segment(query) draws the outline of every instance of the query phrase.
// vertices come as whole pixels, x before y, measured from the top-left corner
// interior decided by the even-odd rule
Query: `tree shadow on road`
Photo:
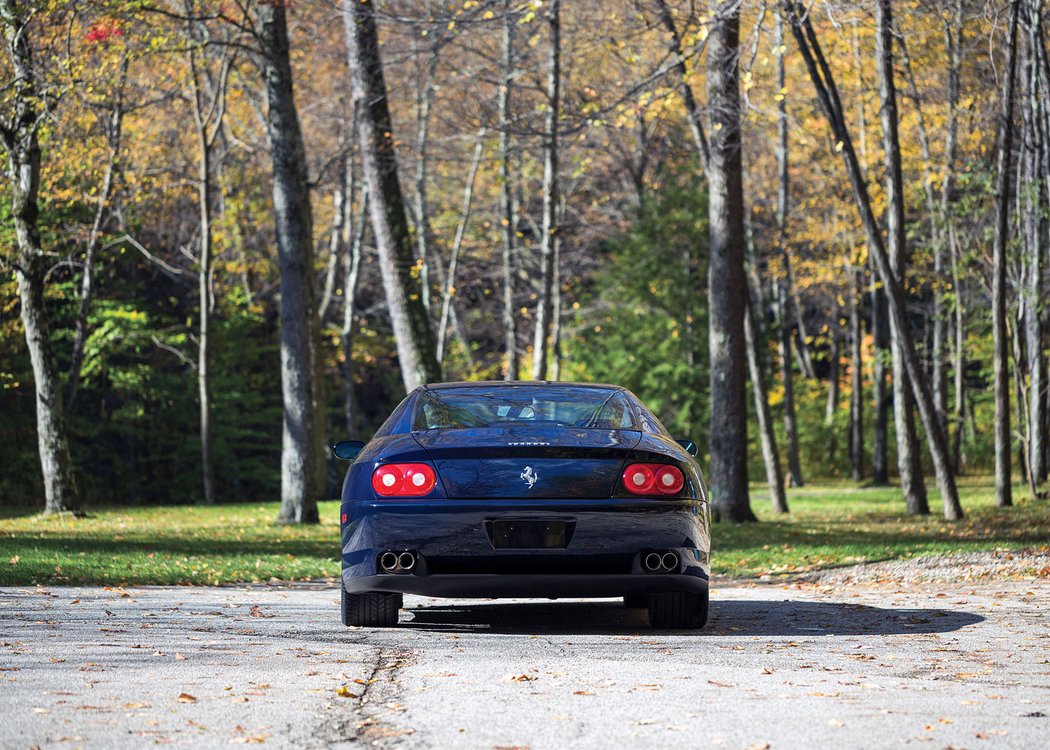
[[[822,636],[923,634],[951,632],[985,620],[980,615],[960,610],[920,608],[907,609],[832,602],[790,601],[712,601],[709,624],[701,631],[652,631],[645,610],[625,608],[621,603],[606,601],[589,602],[552,602],[518,603],[491,602],[472,604],[431,604],[405,609],[409,617],[402,617],[401,627],[407,629],[453,632],[482,632],[512,634],[595,634],[668,633],[697,636]]]

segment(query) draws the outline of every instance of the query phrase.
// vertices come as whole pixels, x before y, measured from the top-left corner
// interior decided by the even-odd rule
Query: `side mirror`
[[[694,441],[687,439],[682,439],[675,441],[680,445],[692,456],[698,456],[698,446]]]
[[[364,447],[365,443],[361,441],[353,440],[345,440],[338,442],[331,447],[333,454],[338,458],[345,460],[354,460]]]

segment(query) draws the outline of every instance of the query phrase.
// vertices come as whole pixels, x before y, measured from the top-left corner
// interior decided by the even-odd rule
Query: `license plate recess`
[[[575,528],[575,521],[562,519],[494,519],[485,521],[486,532],[494,549],[562,549],[568,546]]]

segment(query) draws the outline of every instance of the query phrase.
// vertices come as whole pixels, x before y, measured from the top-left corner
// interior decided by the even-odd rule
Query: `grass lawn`
[[[276,525],[277,503],[234,505],[91,509],[89,518],[45,517],[0,508],[0,584],[214,584],[228,582],[306,579],[339,574],[338,502],[321,503],[322,524],[310,527]],[[768,512],[765,486],[752,487],[752,503],[762,522],[744,525],[716,524],[713,529],[713,572],[736,576],[791,573],[860,562],[963,551],[1050,545],[1050,502],[1027,500],[1025,488],[1015,490],[1016,507],[995,509],[990,478],[968,478],[961,481],[960,492],[967,519],[950,525],[939,518],[940,499],[930,481],[932,516],[913,519],[902,514],[902,501],[896,488],[859,488],[850,484],[821,484],[789,491],[790,514],[779,518]]]

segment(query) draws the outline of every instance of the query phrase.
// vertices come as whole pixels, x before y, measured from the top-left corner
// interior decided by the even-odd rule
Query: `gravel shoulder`
[[[854,577],[785,583],[723,582],[712,590],[712,622],[700,633],[652,631],[641,612],[612,601],[505,600],[490,602],[409,597],[397,630],[346,629],[338,621],[338,589],[323,583],[233,587],[0,589],[0,747],[227,747],[233,744],[306,747],[472,748],[661,747],[672,745],[737,748],[886,747],[1041,747],[1050,731],[1050,585],[1046,577],[935,581],[852,570]]]

